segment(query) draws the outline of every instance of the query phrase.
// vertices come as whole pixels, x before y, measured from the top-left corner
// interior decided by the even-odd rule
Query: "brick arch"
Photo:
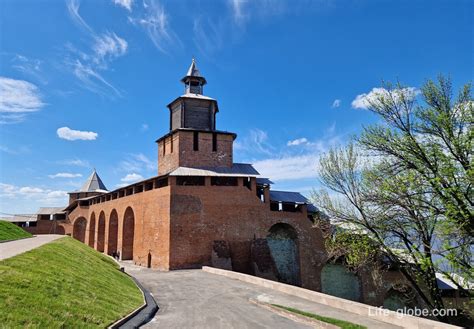
[[[74,238],[82,242],[85,242],[85,237],[87,225],[87,221],[86,218],[82,217],[78,217],[74,222],[73,227],[73,238]]]
[[[113,208],[109,217],[108,234],[107,250],[107,254],[112,255],[117,252],[118,242],[118,215],[117,211]]]
[[[282,282],[294,285],[301,285],[301,279],[299,257],[299,253],[298,234],[295,228],[289,224],[280,222],[273,225],[269,230],[266,239],[269,248],[278,273],[278,280]]]
[[[105,215],[104,211],[101,211],[99,217],[98,221],[97,236],[97,250],[101,252],[105,251],[104,250],[105,242]]]
[[[89,222],[89,236],[88,245],[93,248],[94,248],[95,239],[96,227],[96,217],[94,212],[92,212]]]
[[[121,259],[124,260],[133,260],[134,244],[135,222],[135,218],[133,209],[131,207],[127,207],[125,211],[123,219],[122,232],[122,249],[121,247],[122,252]]]

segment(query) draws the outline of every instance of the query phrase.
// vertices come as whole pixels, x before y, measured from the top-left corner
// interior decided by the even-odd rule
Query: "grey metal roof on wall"
[[[179,167],[173,171],[168,175],[172,176],[209,176],[232,177],[255,177],[260,175],[256,169],[252,165],[248,164],[240,163],[234,163],[232,167],[201,167],[197,168],[183,167]]]
[[[11,217],[7,217],[0,219],[2,220],[14,223],[17,222],[36,222],[37,220],[37,215],[35,214],[15,214],[15,215]]]
[[[36,214],[39,215],[51,215],[59,213],[64,213],[64,211],[65,207],[41,207]]]
[[[270,190],[270,201],[286,202],[303,203],[308,204],[310,203],[308,199],[301,194],[297,192],[281,191]]]

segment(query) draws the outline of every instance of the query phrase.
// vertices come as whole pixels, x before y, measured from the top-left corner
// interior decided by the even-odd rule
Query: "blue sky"
[[[40,205],[65,205],[68,192],[77,189],[95,167],[109,190],[138,178],[156,176],[157,153],[155,140],[168,131],[169,120],[166,105],[184,91],[180,81],[194,56],[208,83],[204,93],[219,100],[218,129],[237,132],[234,158],[236,162],[253,162],[260,172],[276,182],[275,189],[289,189],[307,193],[318,185],[316,168],[319,156],[330,147],[345,143],[364,126],[377,122],[377,118],[366,110],[364,100],[385,81],[400,81],[408,87],[417,88],[428,78],[434,78],[440,73],[451,75],[455,89],[473,79],[473,1],[341,1],[336,0],[174,1],[128,0],[78,1],[7,1],[0,2],[0,214],[35,212]]]

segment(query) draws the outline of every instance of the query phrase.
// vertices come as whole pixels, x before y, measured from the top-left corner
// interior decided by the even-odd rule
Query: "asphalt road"
[[[250,302],[250,300],[254,300],[283,305],[318,314],[365,325],[369,328],[401,328],[397,326],[381,322],[303,299],[251,284],[198,270],[189,270],[162,272],[135,266],[127,262],[121,262],[128,273],[136,277],[153,295],[160,309],[153,320],[144,326],[148,328],[269,328],[274,329],[283,328],[311,328],[306,325],[286,318]]]
[[[6,259],[36,248],[62,237],[64,237],[64,235],[47,234],[49,235],[40,235],[29,238],[12,241],[0,243],[0,260]]]

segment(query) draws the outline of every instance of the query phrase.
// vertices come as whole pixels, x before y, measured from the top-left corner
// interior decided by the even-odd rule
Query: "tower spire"
[[[192,62],[185,76],[181,80],[185,85],[185,94],[203,94],[203,87],[207,82],[205,78],[201,74],[197,67],[195,58],[193,56]]]

